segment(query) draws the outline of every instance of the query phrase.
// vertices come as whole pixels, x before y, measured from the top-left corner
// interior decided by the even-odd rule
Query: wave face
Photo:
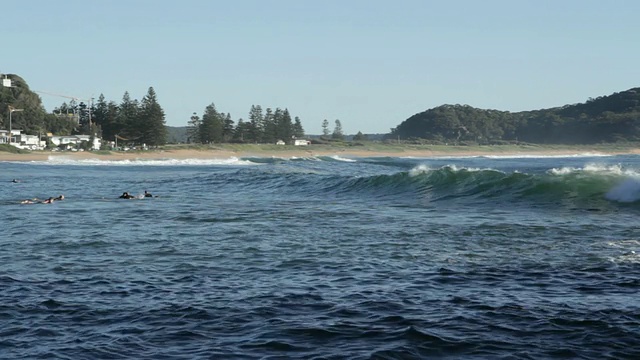
[[[636,223],[640,213],[640,157],[583,155],[566,157],[368,158],[343,157],[194,159],[114,162],[57,158],[35,163],[0,163],[0,330],[1,358],[136,359],[263,359],[267,358],[312,359],[532,358],[631,359],[640,358],[640,231]],[[21,204],[21,200],[62,195],[66,199],[49,204]],[[125,191],[137,196],[134,200],[117,199]],[[146,189],[155,197],[140,197]]]
[[[613,206],[613,203],[637,203],[640,199],[640,175],[634,171],[623,171],[617,167],[600,167],[589,164],[583,168],[554,168],[542,173],[524,173],[517,170],[507,172],[489,168],[461,168],[449,165],[433,168],[423,165],[419,165],[409,170],[396,173],[346,179],[327,188],[331,192],[337,188],[342,192],[352,192],[360,194],[369,192],[384,195],[394,194],[412,199],[419,197],[428,198],[432,201],[463,203],[472,203],[476,205],[496,206],[501,204],[513,206],[567,206],[592,208]]]

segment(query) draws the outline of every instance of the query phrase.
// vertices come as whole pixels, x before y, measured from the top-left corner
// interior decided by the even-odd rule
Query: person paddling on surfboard
[[[118,198],[125,199],[131,199],[135,198],[135,196],[131,195],[127,192],[125,192]]]

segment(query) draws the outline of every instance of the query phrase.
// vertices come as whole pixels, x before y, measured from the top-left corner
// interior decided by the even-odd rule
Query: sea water
[[[601,156],[585,154],[565,157],[369,158],[334,157],[108,161],[71,159],[56,155],[43,162],[0,162],[0,359],[410,359],[433,358],[515,359],[577,358],[590,359],[637,359],[640,352],[640,156]],[[54,197],[63,194],[66,199],[50,204],[20,204],[25,199]],[[126,200],[117,198],[125,191],[140,196],[146,189],[155,197]]]

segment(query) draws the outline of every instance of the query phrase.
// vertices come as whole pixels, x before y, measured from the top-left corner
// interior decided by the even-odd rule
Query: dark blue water
[[[370,158],[246,159],[110,162],[55,159],[39,163],[0,163],[0,359],[372,359],[470,358],[475,359],[640,359],[640,156],[607,157],[410,159],[402,158]],[[67,199],[51,204],[20,204],[20,200],[62,195]],[[129,200],[116,199],[125,191],[140,195],[145,189],[158,197]]]

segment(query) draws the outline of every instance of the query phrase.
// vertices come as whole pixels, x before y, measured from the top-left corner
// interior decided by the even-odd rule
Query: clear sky
[[[23,77],[34,90],[86,98],[102,94],[119,104],[125,91],[140,100],[152,85],[165,112],[168,126],[185,126],[193,111],[200,114],[212,101],[220,112],[231,113],[233,119],[247,118],[251,105],[287,108],[293,116],[299,116],[307,134],[321,134],[321,121],[340,119],[345,133],[385,133],[413,114],[447,103],[511,111],[530,110],[580,102],[595,97],[640,86],[640,1],[632,0],[386,0],[165,0],[112,0],[108,1],[64,0],[7,1],[0,5],[0,73],[14,73]],[[68,99],[47,95],[40,95],[48,112]]]

